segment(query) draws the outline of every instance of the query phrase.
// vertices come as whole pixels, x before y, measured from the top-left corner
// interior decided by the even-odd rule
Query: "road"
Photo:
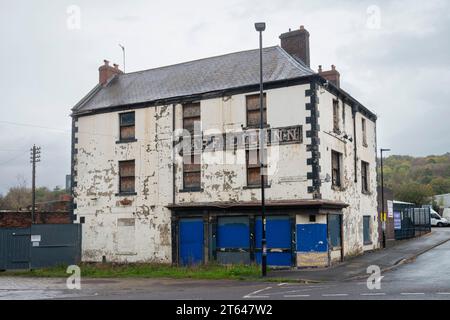
[[[63,279],[47,279],[0,277],[0,299],[154,299],[184,299],[195,300],[199,299],[226,300],[230,299],[257,300],[267,301],[281,299],[337,299],[341,300],[354,299],[438,299],[450,300],[450,241],[449,241],[419,256],[416,260],[385,273],[380,283],[380,289],[369,290],[366,280],[348,281],[314,284],[281,283],[269,282],[185,280],[161,279],[88,279],[82,280],[82,290],[68,290]]]

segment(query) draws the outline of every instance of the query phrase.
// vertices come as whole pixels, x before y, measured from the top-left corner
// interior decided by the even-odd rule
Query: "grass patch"
[[[197,279],[222,279],[245,280],[257,280],[261,276],[260,266],[254,265],[220,265],[214,264],[194,266],[175,266],[164,264],[138,264],[88,263],[80,263],[81,277],[96,278],[173,278],[180,279],[184,278]],[[33,270],[0,272],[0,276],[15,276],[38,277],[67,277],[66,266],[57,266],[57,267]]]

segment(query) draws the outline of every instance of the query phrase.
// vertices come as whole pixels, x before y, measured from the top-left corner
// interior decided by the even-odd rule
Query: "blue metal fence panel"
[[[0,269],[3,270],[28,269],[30,266],[30,228],[0,228]]]
[[[184,265],[194,264],[198,264],[203,262],[204,245],[204,228],[203,221],[200,217],[199,219],[181,219],[179,223],[179,255],[180,263]]]
[[[297,246],[297,252],[327,252],[328,248],[327,237],[327,224],[299,224],[296,226]]]
[[[268,253],[267,254],[267,264],[273,266],[291,266],[292,262],[291,242],[292,240],[290,220],[288,216],[268,216],[266,219],[266,236]],[[257,251],[255,257],[257,263],[261,263],[261,251],[262,229],[262,220],[260,217],[256,219],[255,226],[255,239]]]
[[[53,224],[49,225],[43,224],[33,225],[29,228],[0,228],[0,269],[4,270],[25,269],[34,269],[50,267],[58,265],[71,265],[80,263],[81,253],[81,225],[77,224],[69,224],[61,225]]]
[[[32,269],[44,268],[61,265],[75,265],[79,263],[81,259],[81,224],[35,224],[31,226],[31,248],[30,252],[31,266]],[[38,239],[40,241],[33,241]]]

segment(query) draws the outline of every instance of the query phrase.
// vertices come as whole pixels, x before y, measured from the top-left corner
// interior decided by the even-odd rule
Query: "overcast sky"
[[[278,35],[303,24],[310,31],[311,66],[315,71],[320,63],[326,68],[335,63],[341,74],[341,87],[378,115],[378,145],[391,148],[395,154],[421,155],[440,154],[450,151],[450,1],[373,1],[297,0],[155,1],[62,1],[44,0],[36,1],[0,0],[1,69],[0,86],[1,91],[0,114],[0,193],[4,193],[11,186],[17,184],[17,177],[22,176],[30,183],[29,149],[34,143],[42,147],[42,161],[39,165],[37,184],[52,187],[65,184],[65,177],[70,171],[70,108],[98,82],[98,69],[104,58],[122,65],[120,43],[125,44],[127,52],[126,71],[134,71],[232,52],[257,48],[258,39],[252,23],[264,20],[267,24],[264,40],[266,46],[279,44]]]

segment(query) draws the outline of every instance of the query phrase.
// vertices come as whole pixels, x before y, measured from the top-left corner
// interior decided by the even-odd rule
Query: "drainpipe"
[[[176,198],[175,188],[176,184],[175,181],[176,177],[175,158],[175,142],[173,139],[172,144],[172,162],[173,160],[172,169],[172,173],[173,177],[172,182],[172,203],[175,204]],[[176,104],[173,104],[172,111],[172,130],[173,130],[172,134],[176,133],[175,132],[175,120]]]
[[[354,181],[356,184],[358,180],[357,177],[357,148],[356,129],[356,118],[357,106],[353,105],[352,108],[353,126],[353,134],[354,152],[354,173],[355,173],[354,177]]]
[[[175,122],[176,104],[172,104],[172,130],[173,128],[172,137],[172,204],[174,205],[176,201],[176,194],[175,190],[176,184],[176,180],[175,182],[176,177],[175,156],[176,156],[175,151],[175,142],[174,138],[175,128]],[[179,261],[178,260],[178,241],[177,232],[178,234],[177,225],[177,221],[174,216],[174,209],[171,209],[171,229],[172,235],[171,239],[172,245],[172,265],[178,265]]]

